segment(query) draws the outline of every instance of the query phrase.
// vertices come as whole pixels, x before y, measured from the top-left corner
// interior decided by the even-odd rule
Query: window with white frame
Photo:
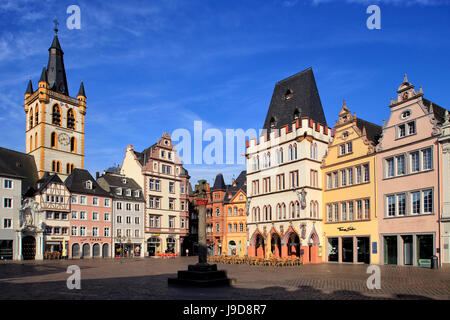
[[[104,206],[106,207],[110,207],[110,199],[105,198],[104,201]]]
[[[116,221],[117,223],[121,224],[122,222],[122,216],[118,215],[117,214]]]
[[[99,204],[99,199],[97,197],[93,197],[92,199],[93,205],[98,206]]]
[[[71,220],[76,220],[77,218],[77,211],[71,211]]]
[[[131,224],[131,217],[129,216],[126,217],[126,222],[127,224]]]
[[[169,228],[171,228],[171,229],[175,228],[175,217],[173,216],[169,216]]]
[[[345,202],[341,203],[341,219],[342,221],[346,221],[347,219],[347,204],[348,203]]]
[[[72,204],[76,204],[77,202],[77,196],[72,195],[71,198],[71,202]]]
[[[87,220],[87,213],[84,211],[80,211],[80,220]]]
[[[365,182],[369,182],[370,178],[369,166],[370,165],[367,164],[363,165],[364,181]]]
[[[13,187],[13,181],[8,179],[4,179],[4,184],[3,184],[5,189],[12,189]]]
[[[117,202],[116,204],[116,208],[119,210],[122,210],[122,203],[121,202]]]
[[[84,204],[83,205],[87,204],[87,197],[85,196],[80,196],[80,204]]]
[[[105,237],[109,237],[110,235],[110,228],[109,227],[105,227],[104,230],[104,235]]]
[[[110,221],[110,213],[104,213],[104,221]]]
[[[3,205],[4,208],[13,208],[13,202],[12,198],[4,198]]]
[[[140,204],[137,204],[136,202],[135,206],[134,210],[135,208],[135,211],[139,211],[140,209]]]
[[[93,227],[92,230],[92,236],[99,236],[99,234],[98,227]]]
[[[131,203],[126,203],[126,209],[127,211],[131,211]]]
[[[140,218],[139,217],[135,217],[135,224],[137,224],[137,226],[140,222]]]
[[[348,175],[348,185],[353,185],[353,168],[349,168],[347,169]]]
[[[12,219],[10,218],[4,218],[3,223],[3,228],[6,229],[11,229],[12,227]]]
[[[85,226],[80,226],[80,236],[86,236],[87,233],[85,232],[87,231]]]
[[[420,171],[420,158],[419,151],[415,151],[410,154],[411,162],[411,172],[415,173]]]
[[[77,226],[72,226],[71,229],[71,236],[77,236]]]
[[[97,212],[93,212],[92,215],[92,220],[94,221],[98,221],[99,219],[99,213]]]
[[[433,159],[432,154],[432,148],[427,148],[423,150],[422,151],[422,158],[423,170],[429,170],[433,168],[433,162],[432,164]]]

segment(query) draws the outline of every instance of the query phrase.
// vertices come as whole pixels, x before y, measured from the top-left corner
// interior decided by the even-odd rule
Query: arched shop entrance
[[[152,237],[147,240],[147,249],[149,256],[155,256],[160,250],[160,239],[157,237]]]
[[[175,246],[176,242],[174,238],[170,237],[169,236],[166,240],[166,241],[167,246],[166,253],[175,253]]]
[[[22,255],[24,260],[33,260],[35,259],[36,249],[36,241],[34,237],[32,236],[27,236],[22,239]]]
[[[100,257],[100,245],[97,243],[94,244],[92,249],[93,253],[92,253],[94,258],[96,258]]]
[[[255,255],[256,257],[265,258],[265,242],[263,236],[260,234],[258,234],[255,239]]]
[[[228,255],[236,255],[237,253],[237,249],[236,242],[232,240],[230,242],[229,240],[228,247]]]
[[[281,240],[280,236],[276,233],[272,233],[271,238],[271,250],[272,256],[277,257],[281,257]]]
[[[80,256],[80,245],[77,243],[76,243],[72,245],[71,253],[71,257],[74,258],[79,258]]]
[[[102,257],[104,258],[108,258],[109,256],[109,245],[110,244],[106,243],[104,245],[103,243],[102,250]]]
[[[90,256],[90,245],[87,243],[85,243],[82,247],[82,258],[89,258]]]
[[[294,232],[292,232],[288,235],[286,246],[287,244],[287,255],[290,256],[300,257],[301,254],[300,249],[300,239],[298,235]]]

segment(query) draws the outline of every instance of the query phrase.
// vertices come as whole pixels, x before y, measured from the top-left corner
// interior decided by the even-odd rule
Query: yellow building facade
[[[246,203],[247,199],[244,190],[240,190],[233,194],[230,194],[232,198],[227,200],[224,206],[225,221],[224,228],[223,253],[230,255],[236,255],[242,257],[246,256],[247,241],[246,222],[247,218],[246,213]]]
[[[324,189],[323,194],[323,235],[324,251],[322,255],[324,262],[379,264],[378,224],[377,219],[376,197],[375,146],[381,133],[381,127],[358,118],[350,112],[344,101],[343,107],[339,114],[339,119],[335,125],[334,139],[330,142],[327,155],[323,158],[322,167],[322,176]]]

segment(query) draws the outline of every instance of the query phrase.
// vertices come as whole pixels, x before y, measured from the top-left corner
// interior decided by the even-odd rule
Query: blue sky
[[[449,74],[450,68],[450,1],[414,0],[365,1],[361,0],[238,0],[96,1],[58,1],[0,0],[0,146],[25,152],[25,115],[22,107],[25,88],[31,76],[35,89],[43,66],[47,64],[49,47],[53,37],[53,20],[56,16],[60,22],[59,38],[63,49],[70,95],[77,95],[80,81],[84,81],[88,102],[86,121],[86,168],[94,174],[122,161],[126,146],[132,143],[138,152],[151,145],[165,132],[171,133],[178,128],[193,129],[193,120],[203,120],[205,128],[228,128],[257,129],[262,126],[276,82],[309,67],[313,68],[328,124],[332,127],[345,97],[348,106],[357,116],[380,125],[389,115],[388,105],[405,73],[416,87],[423,86],[425,97],[444,107],[450,106]],[[204,177],[211,182],[217,173],[222,172],[228,182],[245,167],[236,165],[187,165],[193,181]],[[66,29],[67,6],[75,4],[81,8],[81,30]],[[381,30],[368,30],[366,9],[372,3],[381,7]]]

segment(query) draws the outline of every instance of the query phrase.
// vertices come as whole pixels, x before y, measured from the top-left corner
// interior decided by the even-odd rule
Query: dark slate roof
[[[145,201],[142,189],[137,182],[133,179],[120,174],[111,173],[106,171],[104,174],[97,179],[97,181],[101,187],[103,187],[107,192],[111,193],[114,198],[119,199],[134,201]],[[119,195],[115,192],[117,188],[122,188],[122,193],[123,194]],[[141,191],[139,197],[135,197],[133,193],[137,190]],[[127,188],[131,190],[132,194],[131,196],[126,196],[126,192]],[[126,179],[126,184],[123,183],[123,179]]]
[[[227,190],[226,195],[224,198],[224,203],[229,203],[232,198],[241,190],[246,194],[246,189],[247,191],[246,184],[246,171],[242,171],[239,175],[237,179],[232,184],[227,186]]]
[[[120,168],[121,170],[120,166],[112,166],[114,167],[110,167],[104,171],[107,173],[115,173],[119,174],[120,172]]]
[[[47,77],[49,85],[49,89],[56,92],[61,93],[68,96],[69,94],[66,75],[63,57],[64,53],[60,45],[57,35],[55,35],[51,46],[49,49],[49,58],[47,68]]]
[[[212,189],[213,190],[226,190],[226,186],[224,180],[223,175],[219,173],[216,177],[215,180],[214,185]]]
[[[305,70],[281,81],[277,82],[274,89],[272,98],[263,128],[266,129],[271,129],[271,119],[275,119],[275,128],[279,129],[287,124],[292,124],[294,120],[294,114],[297,110],[300,117],[307,117],[326,126],[326,120],[317,88],[312,68],[309,68]],[[291,98],[287,99],[285,97],[289,89],[292,93]]]
[[[156,145],[156,143],[141,152],[134,151],[135,154],[141,164],[141,165],[145,165],[148,161],[150,158],[151,153],[151,149]]]
[[[87,170],[83,169],[75,168],[72,172],[66,179],[64,183],[70,192],[84,194],[102,196],[111,197],[111,194],[102,188]],[[90,180],[92,183],[92,189],[87,189],[85,183]]]
[[[83,82],[83,80],[80,85],[79,91],[77,96],[81,96],[86,97],[84,86]]]
[[[31,79],[30,79],[28,83],[27,88],[25,94],[32,94],[34,92]]]
[[[433,102],[424,98],[423,99],[424,105],[426,106],[429,111],[430,111],[430,105],[432,104],[433,106],[431,112],[433,112],[437,121],[441,124],[444,122],[445,118],[445,113],[446,109],[441,107]]]
[[[45,172],[42,178],[37,181],[36,183],[37,187],[37,192],[35,193],[40,193],[51,183],[64,184],[57,174],[56,173],[52,174]]]
[[[357,118],[356,121],[357,127],[362,131],[364,126],[366,129],[367,138],[375,144],[375,145],[378,144],[379,139],[381,136],[382,131],[382,127],[367,121]]]
[[[46,68],[44,65],[39,82],[43,81],[48,83],[48,81]]]
[[[8,177],[18,178],[22,180],[22,194],[25,194],[30,188],[34,190],[36,186],[36,181],[38,180],[38,176],[36,164],[33,156],[27,154],[12,150],[0,147],[0,175]]]

